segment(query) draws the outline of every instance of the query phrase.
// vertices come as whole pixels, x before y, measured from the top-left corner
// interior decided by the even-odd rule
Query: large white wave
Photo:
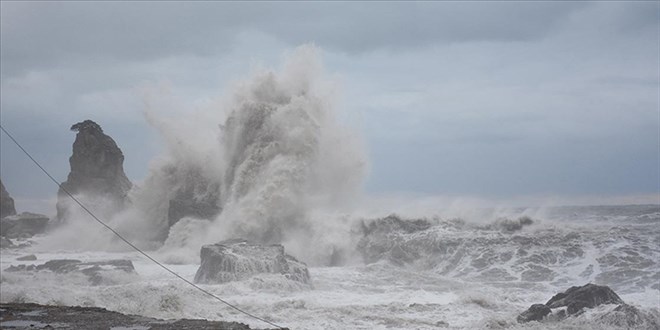
[[[315,46],[304,45],[289,54],[279,70],[258,69],[248,79],[238,82],[216,102],[176,117],[168,116],[172,107],[182,106],[174,100],[152,89],[147,98],[146,116],[148,123],[158,130],[166,147],[164,153],[152,162],[150,173],[144,182],[130,191],[132,206],[119,212],[108,222],[139,245],[150,246],[167,238],[161,250],[163,257],[173,262],[185,262],[198,259],[200,245],[228,238],[244,238],[262,243],[285,243],[292,253],[314,263],[324,263],[347,244],[343,234],[346,229],[343,223],[333,224],[334,217],[325,216],[321,210],[332,210],[355,199],[360,193],[367,166],[363,145],[357,134],[339,122],[336,113],[337,86],[325,76],[320,58],[320,51]],[[206,219],[188,215],[172,225],[168,220],[169,202],[184,190],[194,201],[217,207],[220,213]],[[93,247],[107,249],[112,240],[100,237],[106,233],[86,235],[85,248]],[[95,231],[81,225],[76,231],[90,233]]]

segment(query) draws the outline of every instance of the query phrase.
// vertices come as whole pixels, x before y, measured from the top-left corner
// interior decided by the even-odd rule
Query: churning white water
[[[434,329],[439,326],[457,329],[493,328],[512,329],[573,329],[618,329],[602,318],[613,306],[602,306],[578,317],[555,323],[516,324],[515,317],[533,303],[543,303],[553,295],[571,286],[590,282],[609,285],[627,302],[660,320],[659,308],[660,206],[629,206],[625,207],[595,207],[512,210],[523,213],[546,214],[533,224],[514,232],[503,231],[497,226],[463,220],[435,220],[427,231],[409,234],[392,233],[388,238],[400,242],[407,234],[412,250],[420,255],[410,263],[398,264],[396,258],[385,259],[368,264],[362,262],[333,267],[318,266],[310,268],[313,285],[309,286],[273,275],[260,275],[244,281],[202,286],[215,294],[271,321],[297,329],[411,329]],[[31,275],[2,271],[2,302],[20,301],[68,305],[98,306],[117,311],[161,318],[197,318],[235,320],[260,328],[264,325],[232,310],[184,284],[138,254],[131,252],[44,250],[40,245],[48,236],[35,238],[35,244],[24,249],[3,251],[1,265],[3,270],[11,265],[41,263],[48,260],[66,258],[90,261],[124,258],[133,260],[138,276],[117,275],[110,283],[94,286],[84,279],[60,274],[39,273]],[[167,265],[190,281],[194,278],[198,262]],[[17,257],[33,252],[39,261],[16,261]],[[166,252],[157,251],[153,254],[160,260],[167,260]]]
[[[201,245],[239,237],[262,243],[282,243],[289,254],[309,264],[312,286],[291,281],[275,275],[260,275],[244,280],[201,287],[257,315],[293,329],[413,329],[546,328],[617,329],[605,316],[612,306],[601,306],[582,315],[559,322],[518,324],[515,317],[533,303],[543,303],[556,293],[589,282],[611,286],[627,303],[638,307],[660,325],[660,206],[530,208],[526,209],[469,209],[457,216],[456,210],[398,212],[401,219],[416,220],[410,228],[399,228],[395,220],[376,226],[371,220],[386,216],[401,204],[368,211],[354,201],[367,200],[359,191],[369,166],[360,139],[337,120],[334,85],[325,78],[316,48],[305,45],[292,53],[279,71],[261,70],[236,85],[226,97],[198,114],[176,119],[159,116],[159,101],[150,101],[146,119],[159,130],[168,149],[153,163],[149,177],[130,192],[132,205],[107,220],[108,224],[191,282],[199,265],[199,253]],[[29,246],[2,252],[1,302],[33,302],[45,304],[97,306],[116,311],[160,318],[198,318],[241,321],[257,328],[266,325],[234,311],[181,282],[124,245],[82,211],[68,223],[47,234],[32,238]],[[117,274],[98,286],[71,274],[8,272],[4,270],[13,265],[39,264],[54,259],[75,259],[83,261],[130,259],[138,275]],[[168,203],[182,187],[193,192],[195,201],[211,201],[222,209],[213,219],[183,218],[170,227],[167,219]],[[37,261],[17,261],[17,257],[35,253]],[[528,216],[532,222],[521,224],[520,216]]]

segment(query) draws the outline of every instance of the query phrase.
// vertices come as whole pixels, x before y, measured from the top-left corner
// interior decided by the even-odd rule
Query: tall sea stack
[[[77,132],[76,138],[73,144],[73,153],[69,160],[71,169],[67,181],[62,184],[58,192],[57,213],[58,221],[66,220],[70,215],[71,200],[63,189],[74,195],[81,195],[85,197],[85,201],[93,208],[104,211],[105,216],[110,215],[106,212],[115,212],[123,208],[127,200],[127,194],[133,185],[125,174],[123,168],[124,155],[112,138],[104,133],[101,127],[96,123],[90,120],[86,120],[72,125],[71,130]]]
[[[9,194],[1,180],[0,181],[0,185],[1,189],[0,194],[0,218],[3,218],[7,216],[15,215],[16,213],[13,197],[12,199]]]

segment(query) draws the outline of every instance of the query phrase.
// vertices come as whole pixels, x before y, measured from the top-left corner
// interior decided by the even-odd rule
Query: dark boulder
[[[221,283],[238,280],[243,280],[258,274],[268,273],[281,274],[287,279],[304,283],[310,283],[310,278],[308,270],[305,264],[286,254],[282,245],[264,245],[254,244],[242,239],[232,239],[215,244],[203,246],[201,250],[201,264],[193,280],[197,283]]]
[[[614,304],[625,305],[622,299],[609,287],[596,285],[590,283],[583,286],[575,286],[570,288],[564,292],[557,294],[544,304],[535,304],[518,316],[517,321],[520,323],[525,323],[531,321],[539,321],[552,312],[553,309],[566,307],[566,311],[561,311],[556,314],[557,318],[561,319],[565,317],[564,313],[571,315],[578,315],[586,308],[592,308],[604,304]]]
[[[4,236],[10,238],[30,237],[45,231],[49,222],[49,218],[44,215],[26,212],[21,213],[21,214],[9,216],[0,219],[0,236]]]
[[[575,286],[562,293],[559,293],[552,297],[545,305],[551,308],[567,307],[567,314],[575,314],[579,312],[584,308],[592,308],[604,304],[624,304],[623,300],[611,289],[609,287],[596,285],[590,283],[580,287]]]
[[[90,120],[85,121],[72,125],[71,130],[77,132],[76,138],[73,144],[73,153],[69,160],[71,169],[66,182],[62,183],[61,187],[58,192],[57,213],[57,220],[65,220],[68,215],[69,198],[64,190],[72,194],[84,194],[91,197],[104,199],[104,204],[108,209],[119,210],[127,201],[127,194],[133,185],[125,174],[123,169],[124,155],[112,138],[104,133],[101,127],[96,123]]]
[[[14,202],[13,198],[9,194],[1,180],[0,181],[0,218],[3,218],[7,216],[15,215],[16,213]]]

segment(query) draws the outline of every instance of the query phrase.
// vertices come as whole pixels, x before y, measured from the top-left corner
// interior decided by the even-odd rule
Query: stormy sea
[[[291,53],[279,70],[258,69],[224,96],[182,118],[164,116],[175,103],[155,92],[147,96],[145,118],[160,133],[167,148],[151,163],[149,176],[141,182],[130,182],[123,172],[123,153],[97,122],[86,120],[71,126],[76,133],[69,177],[58,193],[57,208],[46,222],[36,225],[35,215],[24,213],[3,218],[0,291],[0,303],[36,303],[44,305],[101,307],[112,311],[162,319],[204,319],[242,322],[255,329],[274,327],[227,306],[172,275],[104,227],[67,195],[71,194],[118,234],[188,281],[248,312],[285,328],[300,329],[660,329],[660,205],[492,207],[459,203],[435,206],[409,199],[367,197],[362,189],[370,165],[360,135],[344,125],[336,104],[336,83],[325,74],[315,48],[305,46]],[[612,289],[617,299],[548,308],[548,314],[533,320],[519,318],[533,304],[544,304],[556,294],[591,283]],[[206,246],[211,253],[225,253],[225,263],[215,264],[199,251]]]

